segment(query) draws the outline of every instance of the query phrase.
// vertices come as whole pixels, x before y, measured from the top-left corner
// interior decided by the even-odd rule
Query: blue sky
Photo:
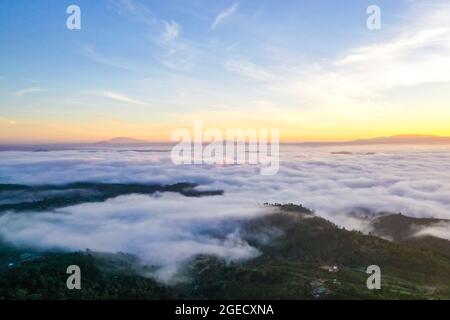
[[[363,67],[369,66],[368,74],[378,72],[374,64],[389,65],[393,60],[401,73],[419,59],[420,70],[429,70],[430,55],[422,53],[437,41],[448,39],[448,34],[436,32],[446,26],[441,20],[430,18],[441,12],[440,19],[448,22],[448,7],[442,1],[375,1],[382,11],[382,29],[375,32],[366,28],[366,9],[373,1],[356,0],[350,1],[313,0],[293,1],[210,1],[79,0],[63,1],[1,0],[0,12],[0,128],[5,134],[0,140],[84,140],[104,138],[117,134],[153,139],[168,139],[173,128],[187,126],[194,120],[203,120],[210,126],[217,126],[286,127],[286,136],[297,139],[326,139],[376,135],[383,133],[429,132],[435,124],[436,133],[443,132],[442,124],[431,119],[426,128],[415,128],[414,119],[422,118],[423,106],[417,101],[429,101],[432,96],[438,112],[442,111],[448,80],[430,71],[423,80],[405,84],[404,79],[386,72],[388,79],[398,79],[391,84],[381,86],[379,76],[371,78],[371,88],[359,87],[364,73]],[[406,38],[419,35],[425,31],[431,31],[424,41],[391,56],[378,56],[364,65],[351,59],[360,51],[370,58],[367,50],[379,45],[381,53],[396,47]],[[67,30],[66,25],[66,7],[76,3],[81,9],[81,30]],[[396,127],[395,122],[406,108],[417,112],[405,127]],[[396,103],[396,114],[380,116],[376,110]],[[446,45],[439,45],[436,53],[448,54]],[[379,123],[389,123],[385,130],[379,130]],[[438,70],[449,66],[446,58],[441,66]],[[329,98],[323,101],[321,92]]]

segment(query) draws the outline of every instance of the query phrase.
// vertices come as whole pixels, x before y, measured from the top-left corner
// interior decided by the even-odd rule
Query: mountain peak
[[[116,137],[111,139],[97,142],[96,144],[129,144],[146,143],[146,141],[145,140],[141,140],[128,137]]]
[[[450,143],[450,137],[430,135],[412,134],[405,134],[401,135],[397,135],[393,136],[368,139],[355,140],[353,143],[372,143],[391,144],[395,144],[397,143],[402,144],[406,143],[407,144],[438,144],[442,143],[446,144]]]

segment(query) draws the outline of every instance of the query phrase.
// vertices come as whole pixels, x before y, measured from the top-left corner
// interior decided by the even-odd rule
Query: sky
[[[281,141],[290,142],[357,139],[402,134],[450,135],[450,2],[435,0],[425,1],[403,0],[394,1],[362,0],[337,1],[327,0],[278,1],[270,0],[190,0],[147,1],[143,0],[37,0],[1,0],[0,8],[0,143],[71,142],[95,141],[121,136],[157,141],[168,141],[174,129],[192,127],[194,121],[203,121],[205,128],[279,129]],[[366,25],[368,5],[377,4],[381,10],[381,30],[369,30]],[[69,30],[66,26],[68,5],[78,5],[81,10],[81,30]]]

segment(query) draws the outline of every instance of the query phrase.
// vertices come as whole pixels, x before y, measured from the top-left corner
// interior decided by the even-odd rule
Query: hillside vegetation
[[[440,244],[436,250],[431,246],[425,246],[419,241],[389,241],[376,236],[343,229],[317,216],[310,210],[301,206],[290,205],[273,205],[274,213],[244,222],[240,230],[241,236],[262,253],[254,260],[229,263],[212,256],[198,256],[186,263],[183,274],[186,280],[172,285],[162,284],[144,276],[153,267],[140,265],[134,256],[123,254],[102,254],[89,251],[72,253],[58,252],[33,252],[28,249],[28,259],[20,260],[26,249],[4,245],[0,251],[0,298],[5,299],[222,299],[450,299],[450,257],[442,249],[450,250],[450,241],[434,238]],[[68,290],[66,286],[66,267],[73,264],[79,265],[82,271],[82,290]],[[381,268],[382,286],[380,290],[369,290],[366,286],[366,267],[376,264]],[[17,261],[14,267],[7,266],[10,261]]]

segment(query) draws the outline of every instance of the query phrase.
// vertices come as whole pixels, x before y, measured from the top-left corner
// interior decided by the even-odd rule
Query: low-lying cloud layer
[[[6,241],[21,245],[31,245],[37,248],[47,248],[77,250],[89,249],[100,252],[129,253],[137,255],[144,264],[155,266],[157,270],[154,276],[161,280],[170,280],[184,262],[199,254],[213,255],[229,260],[239,260],[252,258],[258,255],[258,251],[247,244],[239,235],[240,222],[271,211],[266,208],[242,201],[238,202],[225,196],[215,196],[204,198],[189,198],[173,193],[165,193],[157,196],[134,195],[122,196],[100,203],[87,203],[55,210],[51,212],[29,213],[10,213],[0,216],[0,233]]]
[[[0,183],[43,184],[55,183],[59,184],[80,181],[107,182],[136,182],[170,184],[180,182],[199,183],[198,189],[224,189],[224,196],[190,198],[168,193],[158,196],[127,195],[99,203],[88,203],[47,212],[27,214],[11,213],[0,216],[0,236],[19,244],[29,244],[44,248],[90,249],[101,251],[134,253],[145,262],[160,267],[157,276],[168,280],[183,262],[198,254],[212,254],[231,260],[251,258],[259,254],[239,236],[239,222],[268,212],[258,204],[266,202],[301,203],[334,222],[349,228],[365,229],[363,224],[347,213],[362,214],[385,211],[398,212],[417,217],[450,218],[450,149],[446,147],[383,146],[319,147],[314,148],[284,145],[281,149],[280,170],[276,176],[262,176],[258,166],[238,165],[225,166],[187,165],[176,166],[171,163],[168,150],[160,146],[158,150],[142,147],[140,151],[114,148],[41,152],[3,151],[0,160]],[[448,228],[443,228],[434,233],[443,238],[448,234]]]
[[[430,236],[445,239],[450,241],[450,223],[448,222],[441,222],[434,225],[427,227],[422,228],[414,234],[415,237],[428,236]]]
[[[142,148],[141,153],[134,150],[106,148],[97,150],[78,150],[43,152],[20,152],[14,151],[2,152],[0,159],[0,183],[41,184],[61,184],[79,181],[106,182],[135,182],[169,184],[181,182],[199,183],[203,189],[223,189],[228,196],[248,199],[248,203],[277,202],[287,202],[302,203],[328,217],[361,209],[369,209],[373,211],[399,211],[412,216],[432,216],[450,219],[450,147],[398,146],[315,147],[281,146],[280,172],[273,176],[261,176],[257,165],[237,165],[221,166],[199,165],[173,165],[169,156],[168,148]],[[353,152],[353,154],[332,154],[344,150]],[[375,152],[375,154],[364,154],[368,152]]]

